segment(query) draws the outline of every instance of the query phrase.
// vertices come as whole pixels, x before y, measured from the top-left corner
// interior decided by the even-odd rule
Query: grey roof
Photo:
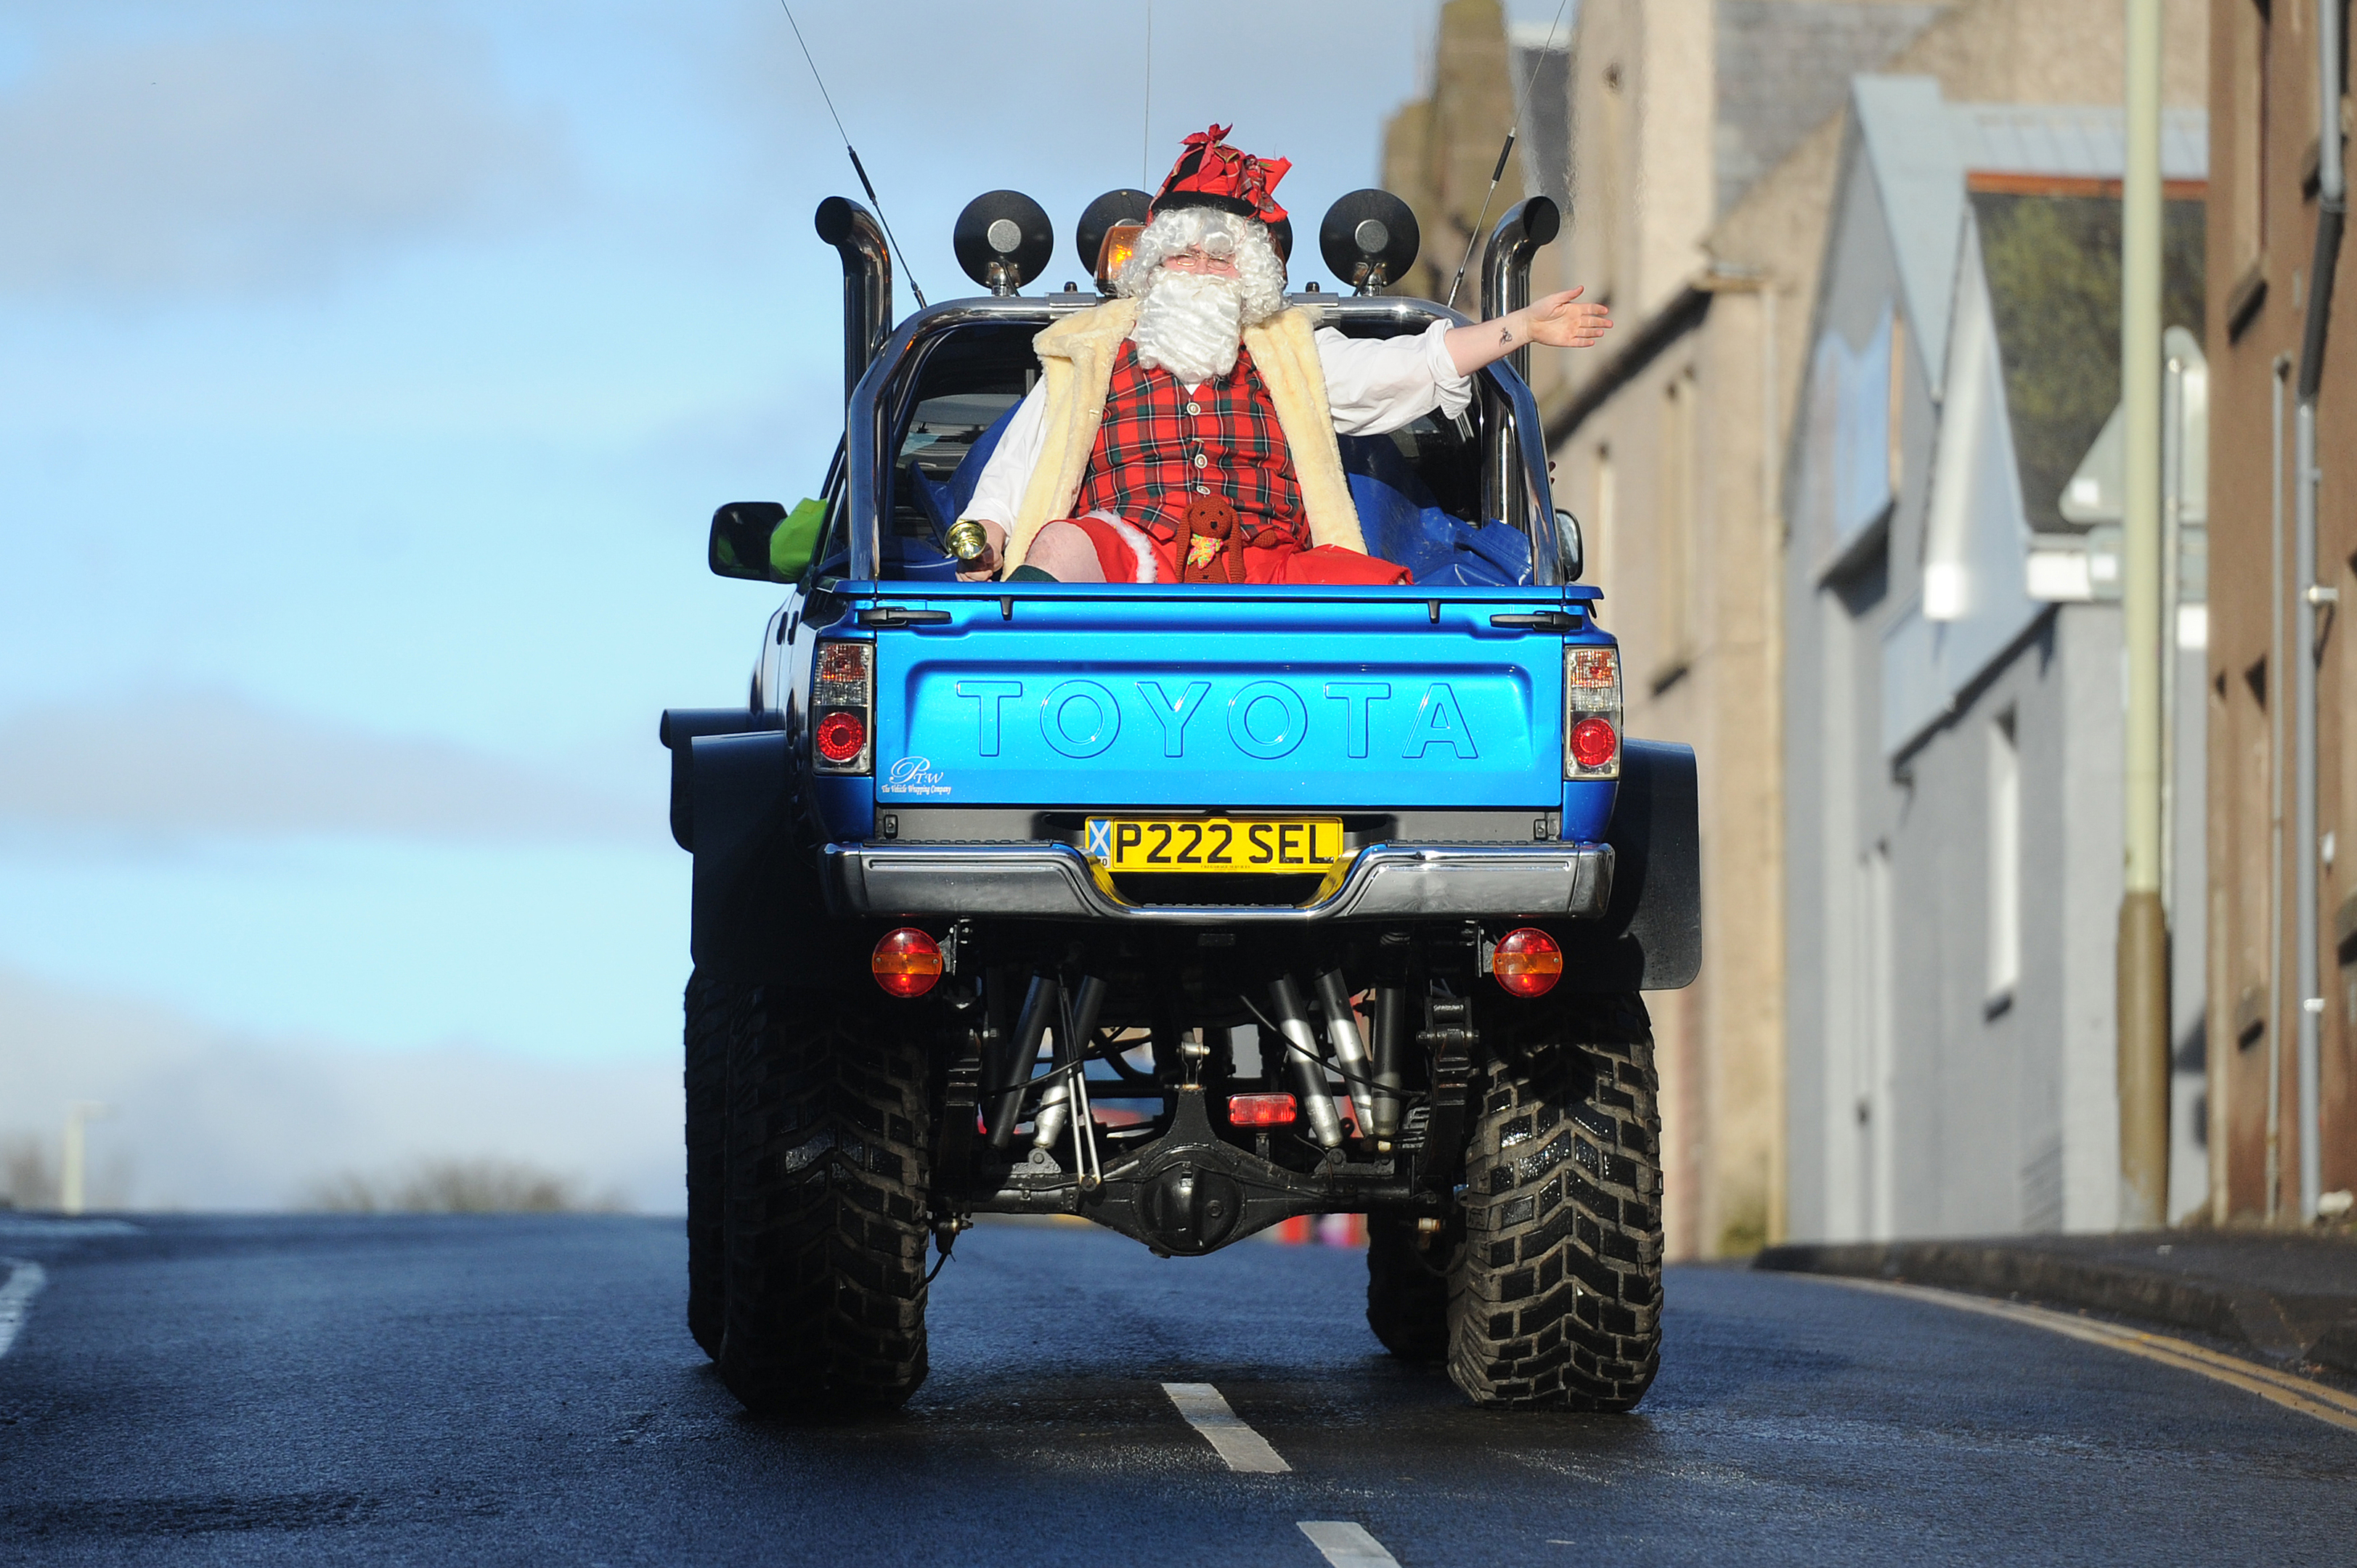
[[[1932,386],[1943,381],[1965,194],[1964,153],[1935,78],[1859,75],[1853,80],[1852,93],[1857,132],[1881,199],[1915,344]]]
[[[1949,106],[1964,145],[1964,158],[1969,170],[2078,177],[2119,178],[2125,168],[2124,114],[2116,106],[1960,104]],[[2205,180],[2208,159],[2207,113],[2199,108],[2163,111],[2161,156],[2163,178],[2172,180]]]
[[[1974,172],[2118,179],[2125,168],[2124,113],[2115,106],[1946,103],[1935,78],[1859,74],[1851,82],[1856,130],[1882,200],[1914,337],[1934,385],[1944,376],[1946,340],[1965,209],[1965,176]],[[2162,113],[2162,175],[2167,179],[2207,178],[2207,112],[2180,109]]]
[[[1891,59],[1949,7],[1944,2],[1863,4],[1860,0],[1717,0],[1714,148],[1716,212],[1723,214],[1738,202],[1751,185],[1797,147],[1812,130],[1840,111],[1853,73],[1877,69]]]

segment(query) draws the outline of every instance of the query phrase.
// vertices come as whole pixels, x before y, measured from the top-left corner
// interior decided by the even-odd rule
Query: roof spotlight
[[[1420,231],[1413,212],[1403,199],[1384,190],[1371,188],[1350,192],[1337,200],[1323,218],[1319,238],[1321,254],[1330,271],[1360,295],[1375,294],[1403,276],[1414,263],[1420,247]]]
[[[1001,189],[977,196],[960,214],[953,228],[953,250],[962,267],[970,277],[995,295],[1010,295],[1044,270],[1053,252],[1053,228],[1047,213],[1035,200],[1018,191]]]
[[[1101,287],[1109,286],[1109,277],[1118,267],[1107,267],[1106,242],[1116,226],[1144,224],[1151,199],[1146,191],[1125,188],[1107,191],[1092,200],[1081,215],[1074,240],[1083,265],[1099,280]]]

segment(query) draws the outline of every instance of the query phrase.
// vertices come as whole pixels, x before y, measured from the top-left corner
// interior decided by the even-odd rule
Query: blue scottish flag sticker
[[[1086,822],[1086,852],[1089,857],[1109,862],[1112,856],[1111,837],[1112,824],[1110,819],[1089,819]]]

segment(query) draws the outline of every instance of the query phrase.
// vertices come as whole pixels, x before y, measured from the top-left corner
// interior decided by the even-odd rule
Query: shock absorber
[[[1396,1138],[1402,1119],[1406,1061],[1410,1040],[1405,1020],[1406,986],[1396,978],[1379,982],[1372,993],[1372,1114],[1369,1130],[1379,1142]]]
[[[990,1147],[1002,1152],[1010,1147],[1026,1085],[1043,1039],[1060,1004],[1060,984],[1055,973],[1043,972],[1034,975],[1014,1030],[1006,1036],[1004,1048],[990,1069]]]
[[[1058,1069],[1071,1068],[1072,1078],[1086,1070],[1082,1064],[1087,1042],[1092,1036],[1110,983],[1096,976],[1086,976],[1074,992],[1071,1009],[1071,1039],[1064,1039],[1065,1030],[1058,1027],[1054,1058]],[[1041,1107],[1035,1118],[1035,1146],[1051,1150],[1069,1121],[1073,1096],[1066,1080],[1059,1080],[1043,1091]]]
[[[1327,1026],[1327,1033],[1361,1129],[1372,1134],[1375,1126],[1371,1060],[1359,1028],[1351,992],[1340,969],[1330,969],[1318,975],[1315,983]]]
[[[1340,1118],[1327,1087],[1324,1061],[1297,983],[1287,974],[1269,983],[1268,993],[1274,1019],[1282,1036],[1286,1073],[1316,1141],[1323,1148],[1340,1147],[1343,1136]]]

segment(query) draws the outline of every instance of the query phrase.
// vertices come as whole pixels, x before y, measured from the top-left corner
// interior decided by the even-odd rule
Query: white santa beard
[[[1243,310],[1243,286],[1241,279],[1165,271],[1141,298],[1138,320],[1132,336],[1139,362],[1149,368],[1163,368],[1189,388],[1224,375],[1234,366],[1240,347]]]

